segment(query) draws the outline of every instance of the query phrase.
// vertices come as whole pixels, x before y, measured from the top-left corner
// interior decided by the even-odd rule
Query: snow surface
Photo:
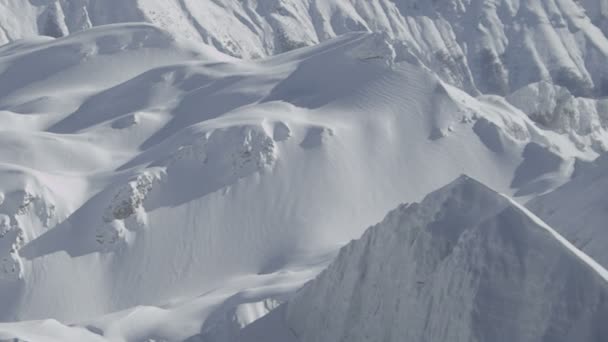
[[[605,267],[608,267],[608,255],[606,248],[608,237],[606,223],[608,219],[608,212],[606,206],[606,189],[608,182],[606,170],[608,166],[608,158],[604,155],[592,163],[578,163],[578,167],[573,179],[561,187],[554,191],[529,202],[527,206],[541,218],[551,225],[580,249],[588,254]]]
[[[172,1],[42,1],[0,0],[0,24],[8,38],[30,37],[0,46],[0,322],[0,334],[0,339],[18,338],[30,341],[127,341],[200,339],[230,342],[245,328],[294,295],[295,291],[331,263],[339,249],[399,203],[416,200],[464,172],[523,202],[568,181],[577,160],[592,160],[608,142],[600,124],[605,113],[600,99],[571,101],[592,103],[597,112],[579,111],[580,116],[566,125],[548,126],[496,95],[471,96],[475,89],[456,79],[469,71],[453,78],[420,54],[435,49],[435,14],[417,15],[407,21],[396,8],[390,12],[403,25],[429,27],[411,36],[430,43],[420,50],[407,49],[396,33],[402,25],[387,33],[351,33],[352,27],[306,41],[308,10],[297,2],[281,2],[293,15],[274,16],[282,7],[270,1],[259,2],[252,13],[252,2],[179,2],[198,11],[177,11],[188,18],[172,15]],[[264,30],[252,29],[273,43],[275,25],[297,25],[289,47],[259,44],[226,17],[225,7],[244,10],[242,17],[230,14],[230,18],[257,18]],[[365,9],[367,19],[381,21],[388,2],[337,2],[322,13],[336,13],[322,25],[351,27],[353,15]],[[204,45],[174,27],[180,22],[196,26],[195,36],[204,39],[221,28],[228,30],[227,37]],[[64,38],[35,37],[41,18],[65,18],[56,23]],[[575,88],[551,86],[545,113],[554,113],[552,94],[577,93]],[[527,90],[509,98],[518,108],[532,109]],[[236,59],[222,52],[240,56],[253,51],[259,52],[259,60]],[[145,23],[102,24],[135,20],[149,20],[169,30]],[[196,22],[218,26],[206,36]],[[256,11],[264,11],[274,24],[265,24]],[[251,45],[230,44],[236,36]],[[198,21],[195,13],[205,14],[209,20]],[[261,57],[283,50],[293,51],[269,57]],[[267,320],[282,319],[269,314]]]
[[[573,142],[582,149],[590,148],[600,153],[608,149],[604,144],[608,123],[608,98],[596,99],[576,97],[567,89],[548,82],[531,83],[506,97],[509,102],[529,115],[535,121],[558,132],[568,135]]]
[[[382,222],[368,230],[363,237],[343,248],[335,262],[316,279],[308,284],[281,309],[254,323],[244,330],[242,340],[289,341],[435,341],[603,341],[608,334],[605,322],[608,312],[608,272],[573,246],[527,210],[508,198],[493,191],[469,177],[463,176],[450,184],[428,195],[420,203],[404,204],[389,213]]]
[[[384,32],[395,41],[396,49],[402,56],[414,56],[439,74],[445,80],[471,92],[496,93],[505,95],[531,83],[548,80],[567,88],[577,95],[608,95],[608,72],[604,65],[608,52],[607,24],[608,3],[604,0],[461,0],[436,1],[402,0],[237,0],[212,1],[180,0],[76,0],[41,1],[0,0],[0,43],[35,35],[60,36],[103,24],[142,21],[153,23],[179,36],[207,43],[228,54],[248,58],[257,58],[316,44],[348,32],[363,31]]]

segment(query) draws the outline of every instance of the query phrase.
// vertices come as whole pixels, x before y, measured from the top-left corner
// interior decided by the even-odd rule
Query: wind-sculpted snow
[[[350,33],[317,45],[258,60],[238,60],[209,47],[185,41],[150,24],[120,24],[96,27],[58,39],[27,39],[0,47],[0,190],[4,200],[0,210],[5,237],[0,238],[0,259],[8,273],[0,278],[0,321],[47,319],[59,320],[0,325],[0,337],[30,339],[33,333],[54,336],[85,336],[123,341],[184,340],[193,336],[233,337],[240,329],[268,312],[258,303],[283,302],[331,261],[336,251],[397,204],[417,199],[462,173],[471,174],[503,192],[529,197],[554,189],[569,178],[574,158],[589,160],[598,154],[586,144],[582,149],[565,136],[540,126],[499,96],[474,97],[445,82],[386,34]],[[550,160],[548,167],[534,168],[537,160]]]
[[[243,330],[242,340],[255,341],[247,337],[263,331],[257,340],[274,341],[481,341],[602,341],[608,333],[604,320],[608,313],[608,272],[583,254],[525,209],[470,178],[463,176],[449,185],[425,197],[420,203],[404,204],[389,213],[382,222],[368,230],[362,238],[344,247],[333,264],[316,279],[307,284],[283,309],[272,312],[270,316],[284,315],[284,328],[278,318],[266,317]]]
[[[601,153],[607,148],[598,136],[606,136],[604,118],[607,106],[597,101],[608,94],[608,70],[604,65],[608,55],[608,3],[604,0],[499,0],[454,0],[434,2],[411,0],[249,0],[245,1],[145,0],[108,1],[91,0],[25,1],[0,0],[0,43],[37,35],[58,37],[105,24],[127,22],[150,22],[182,38],[212,46],[223,53],[246,59],[257,59],[302,47],[311,46],[350,32],[366,31],[383,33],[391,43],[384,46],[373,44],[378,50],[389,49],[395,60],[422,64],[437,73],[441,79],[474,95],[482,93],[503,95],[538,122],[568,136],[582,149],[589,146]],[[116,120],[115,127],[128,126],[137,117],[131,116]],[[42,97],[24,107],[49,105],[47,98]],[[539,111],[534,96],[545,98],[542,102],[550,106]],[[116,92],[112,92],[92,101],[102,101]],[[70,59],[61,59],[61,64]]]

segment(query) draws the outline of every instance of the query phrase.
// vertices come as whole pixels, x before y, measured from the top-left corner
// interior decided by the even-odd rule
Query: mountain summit
[[[308,284],[283,308],[275,313],[284,315],[288,332],[298,341],[320,342],[325,341],[519,341],[524,342],[541,341],[562,342],[570,341],[601,342],[608,334],[605,319],[608,315],[608,272],[574,247],[524,208],[469,177],[463,176],[450,184],[428,195],[422,202],[403,205],[389,213],[382,222],[368,230],[362,238],[343,248],[334,263],[316,279]],[[272,314],[249,327],[253,335],[260,326],[275,319]]]

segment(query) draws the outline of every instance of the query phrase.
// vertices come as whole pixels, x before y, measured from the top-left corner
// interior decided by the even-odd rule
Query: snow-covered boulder
[[[144,174],[138,176],[133,180],[129,182],[123,187],[118,189],[112,201],[106,210],[103,216],[103,221],[108,222],[115,220],[124,220],[132,216],[141,208],[146,197],[151,190],[155,179],[154,175],[144,173]]]
[[[22,258],[20,254],[21,248],[27,243],[27,239],[53,227],[57,221],[55,206],[50,199],[41,194],[29,189],[27,185],[25,190],[20,189],[9,191],[6,194],[1,191],[0,200],[0,281],[5,280],[16,280],[22,278],[24,274]]]
[[[142,173],[121,187],[115,190],[115,194],[103,213],[102,222],[95,232],[95,240],[107,250],[111,250],[112,247],[126,242],[130,231],[136,231],[145,226],[147,219],[144,202],[149,194],[152,190],[154,185],[159,179],[156,174],[148,173]]]
[[[23,231],[13,224],[9,216],[4,214],[0,214],[0,281],[5,280],[14,280],[23,277],[21,260],[18,254],[18,250],[22,245],[24,241]]]
[[[174,173],[185,171],[197,173],[201,176],[207,177],[208,182],[223,186],[228,185],[239,179],[257,172],[263,172],[272,168],[278,157],[278,151],[273,137],[275,132],[267,133],[264,128],[258,125],[238,125],[213,130],[197,135],[185,145],[179,147],[176,153],[172,153],[166,165],[167,172],[169,177]],[[283,123],[284,127],[279,127],[278,138],[287,138],[290,133],[288,128]]]

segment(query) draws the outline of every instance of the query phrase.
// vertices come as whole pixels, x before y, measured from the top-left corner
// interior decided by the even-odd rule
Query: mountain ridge
[[[607,311],[608,272],[524,208],[469,177],[464,176],[428,195],[419,203],[405,204],[390,212],[381,223],[369,228],[362,238],[343,248],[333,264],[301,290],[285,306],[243,330],[242,342],[262,338],[268,341],[324,341],[345,338],[355,341],[366,341],[371,337],[391,341],[399,341],[406,337],[419,340],[459,341],[482,340],[509,341],[537,341],[544,338],[553,341],[600,341],[606,332],[599,322]],[[277,315],[283,315],[285,327],[274,330],[279,332],[280,338],[266,324],[282,325]],[[573,299],[570,293],[579,293],[580,297]],[[570,276],[576,276],[578,281],[571,281]]]
[[[603,0],[587,0],[581,3],[569,0],[528,0],[524,1],[502,0],[497,3],[484,0],[467,1],[452,0],[444,4],[419,2],[412,0],[374,0],[369,4],[359,0],[335,0],[327,3],[315,0],[292,0],[285,2],[250,0],[243,2],[232,0],[223,3],[213,2],[202,3],[185,0],[166,2],[162,5],[152,0],[130,0],[125,2],[82,0],[65,0],[17,5],[9,0],[3,0],[5,9],[19,15],[26,13],[38,19],[11,24],[10,17],[0,18],[0,25],[6,33],[15,32],[4,41],[39,34],[48,34],[44,26],[50,13],[57,13],[53,30],[61,32],[50,36],[59,36],[99,25],[129,21],[149,21],[181,36],[205,42],[228,54],[247,58],[268,56],[300,47],[313,45],[344,33],[356,31],[382,31],[387,33],[405,54],[412,54],[448,82],[475,94],[479,92],[506,95],[530,83],[549,80],[568,89],[577,96],[604,96],[608,94],[608,77],[601,66],[601,60],[608,56],[608,40],[605,26],[608,4]],[[571,53],[561,54],[564,49]]]

